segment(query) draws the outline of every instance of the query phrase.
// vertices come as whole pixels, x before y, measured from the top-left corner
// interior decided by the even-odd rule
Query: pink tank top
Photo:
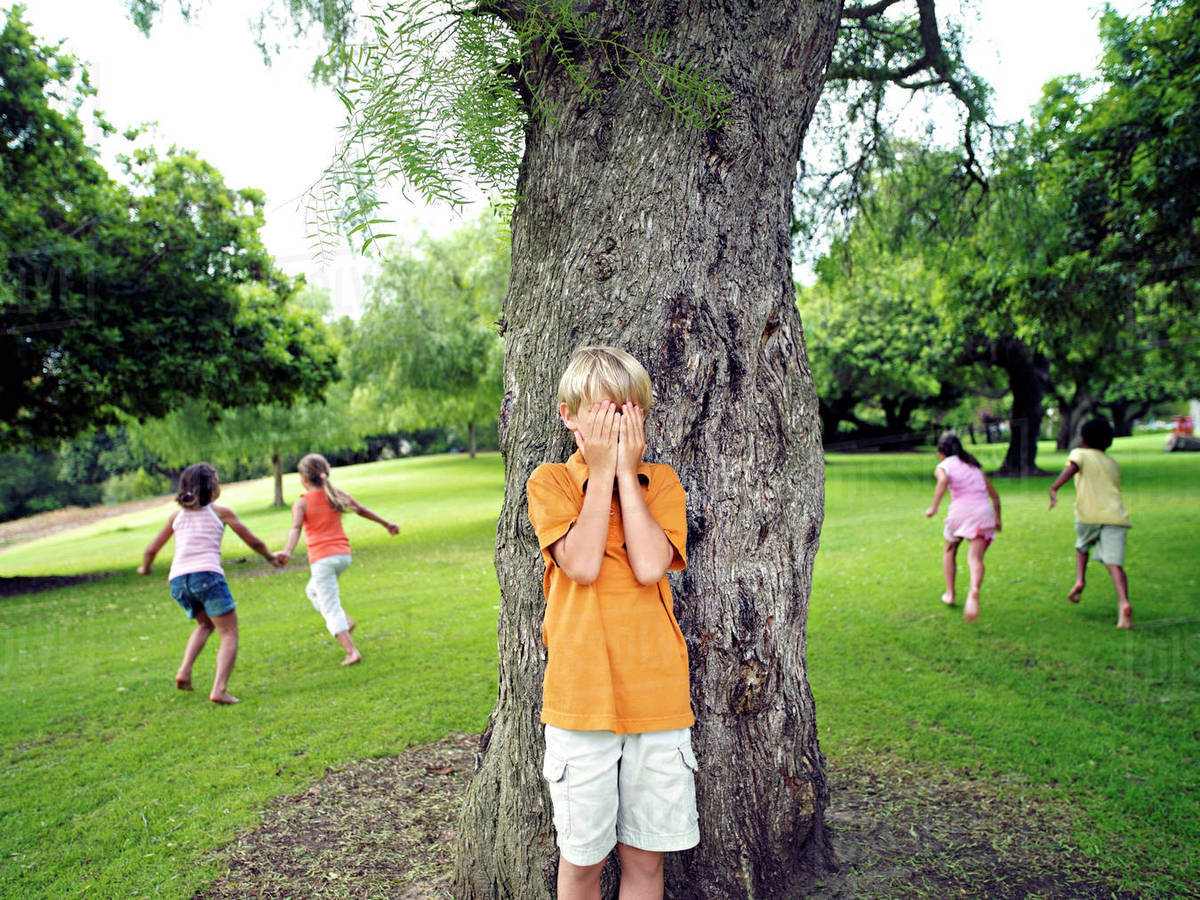
[[[980,503],[987,504],[989,500],[986,485],[982,471],[956,456],[951,456],[939,463],[937,467],[945,472],[948,478],[952,501],[958,503]]]
[[[224,575],[221,565],[221,544],[225,525],[210,505],[197,509],[182,508],[174,520],[175,552],[168,578],[172,579],[180,575],[198,572],[214,572]]]

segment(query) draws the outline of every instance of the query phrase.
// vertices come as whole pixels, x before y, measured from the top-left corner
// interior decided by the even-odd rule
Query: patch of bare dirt
[[[109,505],[83,508],[74,506],[46,512],[23,518],[0,523],[0,547],[49,535],[104,519],[168,503],[171,496],[159,497]]]
[[[843,900],[850,898],[966,897],[1009,898],[1132,898],[1138,896],[1121,890],[1115,879],[1081,856],[1070,840],[1070,823],[1065,811],[1032,801],[1019,784],[1001,784],[968,771],[940,775],[918,772],[900,760],[879,757],[868,761],[830,764],[831,801],[827,816],[840,869],[804,892],[803,897]],[[232,900],[236,898],[398,898],[402,900],[449,900],[457,815],[473,768],[475,737],[456,735],[436,743],[412,748],[397,757],[364,761],[330,773],[306,792],[273,801],[260,825],[217,854],[226,874],[197,894],[193,900]]]
[[[477,737],[454,735],[436,743],[414,747],[395,757],[365,760],[330,773],[302,794],[276,799],[268,808],[259,827],[241,836],[218,854],[227,873],[195,895],[195,900],[241,900],[245,898],[384,898],[398,900],[448,900],[458,811],[474,766]]]

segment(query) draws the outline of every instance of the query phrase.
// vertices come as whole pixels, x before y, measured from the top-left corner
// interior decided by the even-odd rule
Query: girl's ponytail
[[[328,463],[322,455],[313,453],[307,455],[301,459],[297,465],[297,471],[309,484],[322,489],[331,507],[341,513],[349,507],[351,499],[347,493],[333,486],[330,480],[330,468]]]
[[[946,457],[956,456],[965,462],[977,468],[981,468],[981,464],[973,455],[966,451],[957,435],[952,432],[946,432],[940,438],[936,446],[937,451]]]
[[[210,464],[202,462],[187,467],[180,477],[176,502],[182,507],[189,509],[200,509],[212,502],[219,487],[219,481],[216,471]]]

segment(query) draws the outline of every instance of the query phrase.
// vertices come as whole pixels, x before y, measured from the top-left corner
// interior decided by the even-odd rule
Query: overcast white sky
[[[304,192],[318,179],[334,148],[344,109],[330,91],[311,87],[306,78],[316,47],[286,51],[267,69],[253,43],[248,18],[263,4],[237,0],[209,0],[192,23],[183,23],[173,3],[147,40],[129,23],[124,0],[28,0],[27,18],[42,41],[65,39],[68,50],[88,63],[100,107],[118,128],[151,120],[159,123],[154,145],[165,148],[173,143],[196,151],[223,173],[230,187],[256,186],[267,193],[265,242],[285,272],[306,274],[310,282],[331,288],[337,313],[357,313],[362,300],[362,278],[371,267],[347,251],[323,269],[314,259],[303,207]],[[1055,75],[1093,70],[1099,54],[1095,15],[1102,4],[1093,0],[979,0],[967,26],[972,42],[968,62],[994,86],[997,120],[1009,121],[1024,117],[1046,80]],[[419,210],[398,200],[393,208],[401,234],[445,230],[457,220],[447,210]],[[1114,5],[1125,14],[1143,7],[1142,0],[1117,0]]]

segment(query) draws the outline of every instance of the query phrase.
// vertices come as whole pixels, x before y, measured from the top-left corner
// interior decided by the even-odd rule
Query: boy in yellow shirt
[[[622,864],[622,897],[663,897],[663,853],[686,849],[699,843],[694,781],[696,763],[690,741],[691,711],[686,644],[673,613],[673,600],[666,573],[686,566],[686,495],[671,466],[644,462],[644,420],[653,396],[646,370],[628,353],[612,347],[584,347],[575,352],[559,383],[559,414],[578,446],[566,463],[543,463],[527,482],[529,513],[545,560],[543,641],[548,649],[541,719],[545,726],[544,776],[549,784],[560,856],[557,886],[559,900],[600,897],[600,871],[615,844]]]
[[[1081,431],[1081,446],[1072,450],[1065,468],[1049,489],[1051,510],[1057,504],[1057,489],[1073,476],[1075,480],[1076,569],[1077,579],[1067,598],[1073,603],[1079,603],[1084,588],[1089,549],[1095,545],[1097,559],[1107,567],[1114,583],[1118,601],[1118,628],[1129,629],[1133,627],[1127,580],[1123,567],[1126,533],[1132,524],[1123,504],[1120,488],[1120,472],[1118,464],[1104,452],[1112,443],[1114,435],[1111,425],[1104,418],[1095,418],[1084,424]]]

